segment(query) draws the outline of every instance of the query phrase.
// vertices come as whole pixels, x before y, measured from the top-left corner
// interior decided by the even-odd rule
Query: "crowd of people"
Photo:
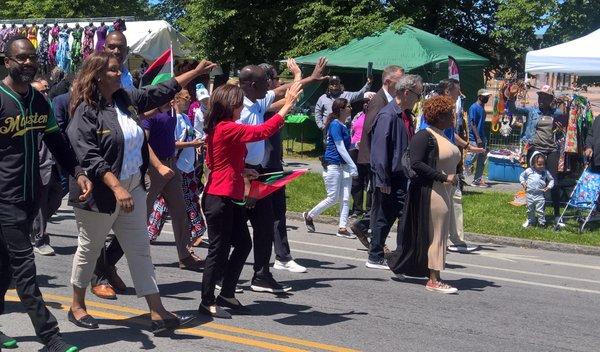
[[[0,85],[0,210],[0,314],[5,312],[4,296],[13,280],[39,338],[50,352],[78,351],[61,337],[55,317],[47,309],[36,280],[35,254],[54,255],[45,226],[65,195],[74,210],[79,242],[71,268],[72,301],[66,318],[83,329],[99,329],[98,321],[86,310],[86,288],[91,285],[92,294],[108,300],[127,289],[115,266],[125,255],[137,296],[147,300],[152,331],[157,337],[193,321],[193,315],[176,315],[162,304],[150,250],[170,213],[180,269],[203,271],[199,313],[218,318],[231,318],[231,314],[249,311],[237,298],[239,276],[252,249],[254,257],[251,289],[256,292],[285,293],[294,289],[277,281],[271,271],[271,255],[275,251],[274,269],[300,273],[308,270],[294,260],[287,237],[285,187],[259,200],[245,199],[248,181],[264,174],[283,171],[281,133],[285,116],[292,110],[305,85],[329,79],[328,91],[317,102],[316,119],[324,134],[323,176],[327,197],[303,214],[308,232],[315,232],[314,218],[338,202],[341,208],[337,236],[349,239],[357,238],[368,249],[367,268],[389,270],[406,280],[424,280],[426,290],[452,294],[458,290],[441,280],[448,250],[462,252],[476,250],[464,240],[462,201],[463,154],[484,155],[486,143],[482,127],[489,92],[482,88],[463,122],[460,83],[452,78],[441,81],[434,96],[422,102],[422,122],[417,125],[414,111],[423,94],[424,84],[420,76],[405,73],[401,66],[391,65],[382,70],[382,89],[369,93],[372,77],[359,92],[345,92],[339,78],[325,76],[327,60],[320,58],[311,74],[305,78],[293,59],[286,61],[294,81],[284,85],[272,64],[250,65],[240,69],[238,84],[223,84],[210,92],[196,80],[217,65],[206,60],[161,83],[136,90],[126,65],[128,53],[126,37],[119,30],[108,33],[102,51],[88,55],[77,73],[51,98],[47,81],[37,76],[38,58],[34,45],[26,37],[14,36],[5,45],[5,66],[9,72]],[[535,130],[531,164],[520,179],[531,195],[528,224],[543,223],[543,193],[552,188],[551,151],[544,148],[545,117],[553,112],[540,105],[541,117]],[[594,121],[594,130],[588,139],[586,155],[598,159],[598,123]],[[394,222],[398,221],[395,250],[385,245]],[[363,102],[363,110],[351,121],[352,102]],[[16,340],[0,333],[0,342],[4,347],[16,344]],[[481,185],[482,158],[468,157],[477,160],[476,182]],[[204,260],[193,251],[197,245],[209,248]],[[202,184],[204,165],[209,171]],[[251,236],[246,222],[254,228]]]

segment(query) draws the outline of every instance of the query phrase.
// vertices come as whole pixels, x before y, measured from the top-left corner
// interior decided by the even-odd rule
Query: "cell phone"
[[[372,73],[373,64],[372,62],[368,62],[367,73],[367,77],[370,78],[373,76]]]

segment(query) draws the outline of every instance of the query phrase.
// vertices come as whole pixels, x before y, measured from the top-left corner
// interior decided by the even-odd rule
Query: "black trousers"
[[[224,197],[205,194],[202,199],[202,207],[206,222],[208,235],[210,243],[204,269],[202,283],[202,305],[211,305],[215,303],[215,286],[219,279],[223,277],[221,296],[229,298],[234,297],[235,289],[245,262],[252,248],[252,244],[246,224],[245,208]],[[233,250],[230,255],[230,249],[233,245]]]
[[[291,252],[287,236],[286,212],[287,210],[286,204],[285,187],[271,194],[274,217],[274,247],[277,260],[284,262],[292,260]]]
[[[351,194],[352,194],[353,202],[351,213],[356,213],[364,211],[363,210],[364,195],[365,191],[367,196],[366,203],[366,207],[365,211],[366,213],[370,212],[372,200],[372,190],[370,186],[370,164],[357,164],[358,173],[358,177],[352,179]]]
[[[387,194],[382,193],[379,188],[375,188],[373,196],[373,200],[371,212],[371,232],[372,230],[369,252],[369,260],[376,262],[382,260],[384,257],[383,247],[387,238],[388,234],[396,219],[401,219],[405,208],[405,203],[407,195],[407,180],[402,179],[400,180],[392,180],[391,188],[391,192]],[[397,239],[397,244],[402,242],[402,236],[403,232],[400,225],[398,226]]]
[[[108,284],[108,274],[112,269],[124,255],[124,252],[117,239],[114,235],[109,235],[106,245],[102,249],[101,253],[97,261],[92,282],[92,286],[103,284]]]
[[[359,174],[361,165],[367,173],[368,183],[370,183],[368,188],[367,203],[367,210],[365,214],[365,217],[353,223],[353,226],[358,228],[362,233],[367,233],[371,226],[370,220],[373,209],[372,202],[373,204],[373,198],[372,196],[374,192],[373,187],[374,189],[372,182],[373,178],[373,174],[371,170],[370,164],[358,164]]]
[[[62,198],[67,194],[64,190],[60,181],[60,176],[56,167],[53,166],[50,179],[46,185],[42,184],[40,185],[39,210],[37,215],[33,223],[32,236],[32,242],[38,247],[44,244],[50,244],[49,238],[46,234],[46,226],[48,221],[56,212],[59,209],[62,202]]]
[[[548,171],[554,179],[554,187],[550,191],[551,199],[553,206],[553,213],[554,217],[560,217],[560,191],[558,175],[558,166],[560,155],[558,151],[553,151],[549,153],[541,152],[546,158],[546,166]],[[532,154],[536,151],[534,147],[532,147],[528,150],[527,157],[527,164],[529,165]]]
[[[37,335],[45,345],[54,337],[59,335],[59,328],[55,318],[46,307],[39,288],[36,277],[36,270],[32,245],[30,241],[30,235],[34,216],[37,212],[37,208],[33,210],[31,205],[20,205],[0,203],[0,314],[4,314],[5,306],[5,295],[13,278],[16,284],[16,291],[32,322]]]

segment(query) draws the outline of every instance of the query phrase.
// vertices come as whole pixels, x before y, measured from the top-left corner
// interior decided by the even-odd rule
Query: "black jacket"
[[[407,148],[409,143],[409,136],[402,118],[402,110],[394,100],[378,112],[371,136],[370,160],[371,168],[374,175],[374,187],[391,186],[392,180],[408,182],[402,162],[402,156]],[[409,110],[406,114],[411,114]]]
[[[70,192],[69,201],[71,205],[88,210],[96,210],[103,213],[113,213],[116,208],[116,199],[113,193],[102,180],[103,175],[110,170],[118,179],[120,174],[124,155],[124,139],[122,130],[118,122],[116,109],[101,102],[98,110],[84,102],[77,107],[67,129],[68,135],[76,155],[94,186],[91,199],[82,203],[78,202],[79,192],[74,182],[70,182]],[[164,83],[144,89],[135,89],[128,91],[121,89],[112,96],[115,106],[139,123],[138,112],[145,112],[165,104],[170,101],[181,88],[174,78]],[[143,163],[140,169],[143,181],[148,166],[149,154],[147,141],[144,133],[144,143],[142,147],[142,153]],[[97,209],[92,206],[96,205]]]
[[[585,143],[585,148],[591,148],[593,152],[592,162],[591,163],[594,168],[600,168],[600,115],[594,119],[592,126],[593,127],[588,130],[588,134]]]

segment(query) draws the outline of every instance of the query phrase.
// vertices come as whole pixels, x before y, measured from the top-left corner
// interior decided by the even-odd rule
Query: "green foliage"
[[[4,0],[0,8],[0,18],[9,19],[44,18],[76,18],[126,16],[134,16],[137,18],[147,18],[150,14],[150,9],[147,0],[134,0],[122,1],[100,0],[25,0]]]
[[[157,3],[151,6],[151,10],[154,17],[158,19],[164,19],[172,25],[177,29],[181,29],[178,25],[177,21],[185,15],[185,9],[187,5],[192,1],[189,0],[162,0]]]
[[[544,43],[552,44],[556,44],[575,39],[600,28],[600,3],[596,0],[563,0],[552,17],[553,23],[544,37]]]

